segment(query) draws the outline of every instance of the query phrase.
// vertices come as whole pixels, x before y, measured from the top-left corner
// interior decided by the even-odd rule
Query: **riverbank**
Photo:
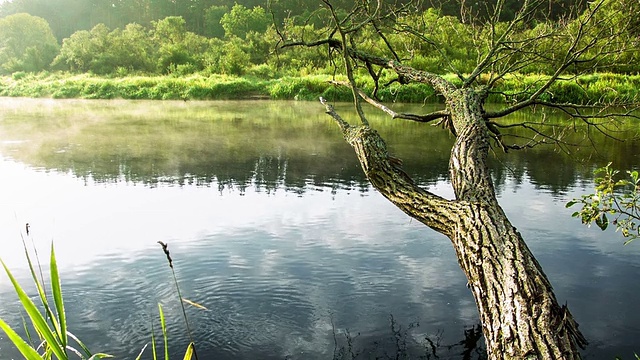
[[[352,92],[344,87],[336,87],[329,82],[335,79],[329,75],[314,75],[302,77],[285,77],[273,79],[219,75],[160,76],[101,77],[91,74],[43,73],[35,74],[15,73],[10,77],[0,77],[0,96],[15,97],[107,99],[200,100],[253,99],[314,100],[321,96],[332,101],[350,101]],[[562,103],[569,102],[581,104],[593,103],[624,102],[628,103],[640,101],[640,75],[627,75],[598,73],[556,83],[541,98]],[[487,101],[495,103],[511,102],[526,98],[530,91],[545,80],[544,76],[529,75],[525,76],[514,75],[500,81]],[[401,87],[396,83],[378,90],[378,97],[386,102],[438,102],[442,101],[429,86],[422,84],[410,84]],[[373,84],[366,76],[357,80],[365,90],[372,92]],[[453,74],[446,79],[456,82]]]

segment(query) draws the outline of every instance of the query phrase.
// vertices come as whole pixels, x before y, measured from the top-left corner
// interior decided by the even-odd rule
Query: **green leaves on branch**
[[[638,171],[626,171],[626,176],[620,178],[619,171],[611,168],[611,162],[606,166],[595,170],[595,187],[594,192],[568,202],[566,206],[568,208],[578,204],[582,204],[582,209],[573,213],[572,217],[579,217],[583,224],[590,225],[594,222],[603,231],[607,229],[610,224],[616,227],[626,239],[625,244],[640,238],[640,177]]]

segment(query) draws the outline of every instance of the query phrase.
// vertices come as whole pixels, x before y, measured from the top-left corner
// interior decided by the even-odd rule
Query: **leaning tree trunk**
[[[587,344],[567,307],[558,304],[550,284],[540,266],[526,245],[521,235],[511,223],[498,203],[486,161],[489,149],[487,128],[483,116],[482,95],[470,89],[459,89],[448,95],[447,106],[457,138],[452,150],[450,161],[450,175],[456,198],[452,200],[444,199],[421,188],[400,168],[400,162],[388,154],[385,143],[376,131],[367,126],[350,126],[327,104],[327,112],[339,123],[345,138],[353,147],[368,179],[379,192],[407,214],[450,238],[455,249],[459,264],[466,275],[478,308],[488,353],[490,359],[580,359],[578,348]]]

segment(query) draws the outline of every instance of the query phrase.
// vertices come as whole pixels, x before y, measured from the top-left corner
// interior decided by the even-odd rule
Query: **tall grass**
[[[35,345],[31,344],[24,339],[2,319],[0,319],[0,326],[23,356],[29,360],[49,360],[55,358],[61,360],[70,359],[69,352],[82,359],[98,359],[112,356],[102,353],[92,354],[84,344],[68,330],[60,280],[53,243],[51,244],[50,261],[50,283],[51,295],[46,294],[43,280],[38,278],[29,252],[23,238],[23,245],[31,276],[36,288],[42,308],[38,307],[15,278],[2,259],[0,261],[15,290],[22,307],[28,315],[33,329],[37,335],[39,343]],[[69,337],[75,341],[76,347],[69,345]],[[26,325],[25,327],[29,340],[33,340]],[[50,304],[50,296],[53,298],[53,308]]]
[[[22,307],[30,321],[30,328],[24,318],[23,323],[26,339],[19,335],[17,331],[4,320],[0,318],[0,328],[26,360],[56,360],[83,359],[91,360],[114,357],[105,353],[92,353],[82,341],[72,333],[68,329],[60,277],[53,243],[51,244],[49,269],[50,277],[50,294],[46,292],[44,278],[35,246],[33,248],[40,277],[37,276],[36,268],[23,236],[22,238],[23,247],[32,280],[37,290],[40,307],[35,303],[16,279],[4,261],[0,258],[0,262],[13,286]],[[169,253],[165,244],[163,248],[171,266],[183,313],[191,341],[187,347],[183,360],[198,359],[194,343],[192,339],[183,302],[189,303],[197,307],[204,308],[203,306],[182,298]],[[164,360],[169,360],[168,332],[162,306],[158,304],[164,351]],[[155,333],[152,322],[152,331],[151,338],[153,359],[158,360]],[[140,360],[148,345],[144,345],[136,359]],[[36,340],[31,335],[32,330],[37,336]],[[29,224],[25,229],[29,237]],[[73,339],[73,345],[68,341]]]
[[[166,76],[151,76],[103,77],[87,74],[46,73],[30,74],[23,73],[13,77],[0,77],[0,96],[106,99],[119,98],[126,99],[187,100],[249,99],[260,98],[295,100],[315,100],[321,96],[331,101],[351,101],[351,90],[331,85],[328,81],[336,79],[330,75],[291,76],[274,79],[263,79],[253,76],[242,77],[222,75],[193,74],[186,77]],[[543,100],[551,100],[561,103],[570,102],[579,104],[621,102],[636,102],[640,100],[640,75],[629,75],[601,73],[581,76],[573,80],[558,82],[542,95]],[[495,93],[489,97],[488,102],[497,103],[508,103],[525,99],[549,77],[537,75],[514,75],[502,79],[494,89]],[[440,102],[443,98],[435,96],[433,88],[425,84],[409,84],[401,87],[397,82],[379,88],[378,97],[385,102]],[[355,81],[366,91],[371,93],[375,87],[367,74],[360,74]],[[445,75],[446,79],[457,84],[461,81],[452,75]],[[380,83],[388,82],[389,78]]]

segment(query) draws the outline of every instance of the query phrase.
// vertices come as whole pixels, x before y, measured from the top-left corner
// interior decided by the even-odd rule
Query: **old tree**
[[[315,16],[331,20],[321,31],[310,25],[299,26],[297,32],[286,26],[279,27],[280,49],[323,48],[348,81],[335,83],[352,89],[359,124],[348,124],[325,99],[320,99],[354,150],[368,179],[379,192],[404,212],[450,239],[478,308],[488,353],[491,359],[580,359],[580,351],[587,343],[567,306],[558,303],[549,280],[517,229],[509,220],[497,200],[487,161],[492,148],[507,151],[550,143],[566,150],[563,127],[546,123],[542,114],[538,122],[512,123],[503,118],[522,109],[551,108],[566,114],[570,122],[588,124],[587,129],[606,132],[609,121],[626,117],[638,118],[629,105],[615,100],[592,99],[587,104],[555,99],[553,86],[575,80],[578,74],[600,70],[622,61],[636,44],[633,39],[637,24],[629,16],[638,2],[601,0],[579,4],[556,4],[543,0],[527,0],[509,6],[509,15],[505,0],[475,3],[476,8],[466,8],[464,0],[456,17],[429,17],[422,4],[411,2],[354,1],[349,9],[340,8],[329,0],[322,0]],[[455,199],[445,199],[418,186],[402,168],[402,161],[389,154],[385,142],[369,124],[362,109],[362,102],[368,102],[398,121],[438,122],[455,136],[449,163],[450,179]],[[400,84],[421,83],[430,85],[444,101],[444,110],[426,114],[400,114],[385,106],[377,99],[376,90],[395,81]],[[474,60],[474,68],[460,69],[445,41],[454,41],[456,36],[467,39],[465,52]],[[524,84],[518,92],[501,90],[500,84],[508,80],[517,80],[523,72],[535,66],[546,69],[548,73]],[[442,70],[438,73],[407,65],[419,51],[437,55]],[[495,110],[485,109],[485,101],[492,96],[501,98],[503,106]],[[368,75],[371,92],[364,92],[357,81]],[[549,16],[555,5],[564,5],[562,13]],[[526,137],[512,131],[517,128],[526,129],[530,135]],[[438,75],[452,72],[456,77]]]

